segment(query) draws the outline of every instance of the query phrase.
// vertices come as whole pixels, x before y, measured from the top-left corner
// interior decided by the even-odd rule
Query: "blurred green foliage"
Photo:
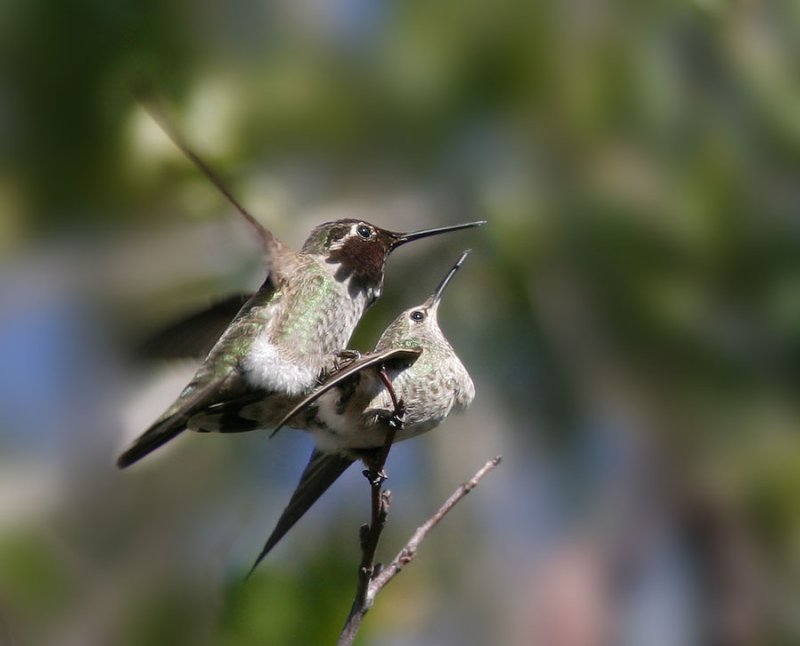
[[[495,419],[498,442],[519,456],[541,455],[566,470],[565,482],[585,481],[590,506],[599,475],[585,472],[582,454],[609,409],[635,412],[636,426],[674,500],[700,490],[736,517],[761,561],[773,596],[795,601],[800,594],[798,397],[800,382],[800,11],[798,3],[707,0],[672,2],[375,1],[173,2],[10,0],[0,10],[0,250],[14,258],[77,237],[124,257],[124,239],[229,218],[223,202],[180,156],[153,142],[129,88],[144,79],[161,93],[189,138],[280,234],[302,239],[304,215],[334,203],[408,194],[424,196],[431,219],[454,220],[466,211],[490,221],[472,256],[470,294],[443,314],[444,326],[479,382],[480,420]],[[334,549],[321,551],[292,572],[261,570],[250,583],[221,583],[209,643],[330,643],[347,610],[356,567]],[[54,555],[30,556],[39,546],[6,538],[0,544],[0,603],[47,610],[64,586]],[[124,644],[191,643],[193,606],[179,603],[180,591],[166,587],[153,598],[131,594]],[[372,339],[394,312],[418,297],[413,291],[444,253],[440,247],[388,272],[386,297],[357,339]],[[165,266],[159,291],[130,309],[155,311],[187,287]],[[769,609],[760,625],[776,644],[799,638],[782,610]],[[194,276],[197,291],[234,282],[253,262]],[[494,613],[486,628],[503,623],[502,612],[492,605],[472,620]],[[37,583],[44,567],[55,579],[45,590]],[[187,246],[173,253],[213,260]],[[497,514],[519,515],[510,500]],[[454,602],[471,603],[465,591]]]

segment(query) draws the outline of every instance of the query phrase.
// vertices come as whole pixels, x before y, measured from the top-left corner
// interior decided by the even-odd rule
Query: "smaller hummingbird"
[[[311,432],[316,445],[295,491],[252,568],[251,572],[287,532],[348,467],[359,458],[367,464],[384,445],[388,433],[395,432],[394,441],[409,439],[435,428],[451,413],[464,411],[474,399],[475,389],[469,374],[438,325],[437,312],[444,290],[469,253],[465,251],[426,301],[405,311],[386,328],[373,351],[362,355],[352,351],[339,352],[331,361],[333,368],[320,385],[296,404],[276,425],[273,435],[285,424]]]

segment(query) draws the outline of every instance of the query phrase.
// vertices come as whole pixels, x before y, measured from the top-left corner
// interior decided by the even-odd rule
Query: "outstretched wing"
[[[248,575],[250,575],[271,550],[316,501],[354,461],[339,455],[326,454],[314,449],[288,505],[284,510],[261,552],[252,567]]]
[[[136,354],[144,359],[171,359],[194,358],[202,359],[210,350],[252,294],[242,293],[233,295],[171,323],[143,342],[137,349]]]
[[[385,350],[367,353],[362,355],[341,369],[334,372],[309,394],[305,397],[280,420],[273,431],[272,436],[286,425],[299,413],[315,401],[323,394],[338,385],[367,369],[384,367],[402,370],[411,366],[422,353],[422,348],[391,348]]]

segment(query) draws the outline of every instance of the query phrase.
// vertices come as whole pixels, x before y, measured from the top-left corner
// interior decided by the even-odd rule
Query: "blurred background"
[[[359,217],[399,231],[485,217],[487,227],[404,246],[388,263],[385,296],[364,318],[351,346],[367,350],[399,311],[424,299],[464,247],[474,251],[443,300],[440,324],[473,376],[479,393],[471,409],[425,437],[394,447],[388,467],[394,502],[379,556],[388,560],[451,491],[497,453],[506,459],[427,539],[417,559],[381,594],[360,635],[361,645],[735,645],[800,643],[800,181],[800,4],[751,0],[620,2],[311,0],[166,2],[9,0],[0,9],[0,643],[16,645],[333,644],[352,600],[358,559],[357,529],[368,518],[369,489],[356,468],[346,474],[245,583],[244,576],[295,485],[312,443],[300,433],[185,436],[127,472],[112,466],[119,451],[158,416],[187,382],[194,364],[137,362],[130,349],[160,326],[229,293],[257,287],[264,278],[258,244],[246,225],[131,98],[131,85],[149,82],[189,141],[220,173],[251,212],[296,249],[314,224],[341,217]]]

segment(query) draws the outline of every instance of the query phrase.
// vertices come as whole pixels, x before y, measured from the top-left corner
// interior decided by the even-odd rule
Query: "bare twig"
[[[500,455],[488,461],[469,481],[460,486],[443,504],[432,517],[416,530],[408,542],[400,551],[391,563],[380,572],[371,582],[367,601],[374,602],[375,597],[385,585],[397,575],[403,567],[415,558],[418,548],[427,535],[451,510],[457,503],[476,487],[482,478],[499,465],[502,460]]]
[[[386,521],[390,500],[390,492],[381,492],[382,477],[370,469],[364,472],[369,480],[371,472],[378,477],[369,481],[372,487],[372,524],[362,526],[361,531],[362,558],[356,595],[348,617],[338,641],[338,646],[350,646],[353,642],[365,615],[374,604],[377,594],[400,572],[403,567],[415,558],[419,547],[428,534],[452,509],[463,498],[491,471],[498,466],[502,459],[499,455],[489,461],[468,481],[460,486],[426,522],[420,526],[390,564],[384,568],[374,565],[374,557],[379,539]],[[388,443],[384,450],[379,470],[382,471],[388,452]]]

